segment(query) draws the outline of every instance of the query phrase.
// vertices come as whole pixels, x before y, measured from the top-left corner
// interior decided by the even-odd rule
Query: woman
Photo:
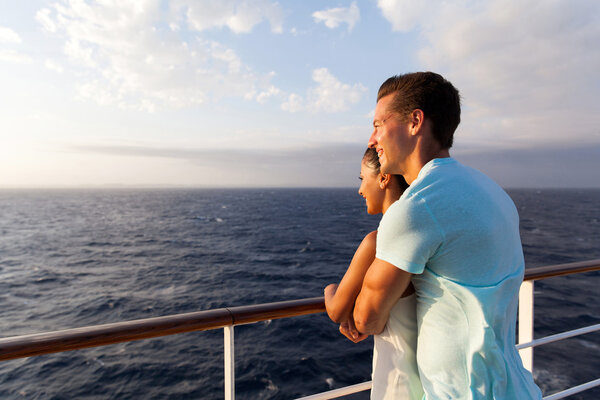
[[[391,311],[386,327],[380,335],[374,335],[374,348],[371,399],[422,399],[423,393],[416,363],[416,342],[417,336],[416,315],[416,302],[413,285],[410,285]],[[326,310],[329,316],[333,321],[340,324],[340,332],[356,343],[368,337],[359,333],[354,326],[352,315],[355,301],[361,289],[364,277],[369,267],[375,258],[376,240],[377,230],[366,235],[356,251],[344,276],[339,284],[330,284],[324,290]],[[363,157],[361,166],[359,194],[365,198],[368,214],[385,213],[389,206],[397,200],[408,186],[402,175],[381,174],[376,149],[367,149]],[[389,332],[400,332],[400,335],[393,335]],[[390,325],[393,329],[387,330]]]

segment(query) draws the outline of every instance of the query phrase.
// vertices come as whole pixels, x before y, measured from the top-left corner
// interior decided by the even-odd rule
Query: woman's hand
[[[368,335],[361,334],[356,328],[351,314],[350,317],[347,321],[342,322],[339,327],[340,332],[350,340],[356,343],[360,342],[368,337]],[[329,314],[330,311],[329,306],[338,288],[338,284],[329,284],[324,290],[325,305]]]
[[[355,343],[357,343],[367,338],[369,335],[359,333],[356,328],[352,317],[345,322],[341,323],[339,327],[340,332],[350,340]]]

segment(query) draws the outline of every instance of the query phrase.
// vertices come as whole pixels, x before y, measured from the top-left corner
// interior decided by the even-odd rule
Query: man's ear
[[[380,173],[379,176],[379,185],[381,189],[386,189],[391,179],[391,175],[390,174],[386,174]]]
[[[410,131],[412,135],[416,135],[420,130],[424,122],[424,115],[423,111],[419,109],[414,109],[416,110],[413,110],[410,116],[410,120],[411,124],[410,127]]]

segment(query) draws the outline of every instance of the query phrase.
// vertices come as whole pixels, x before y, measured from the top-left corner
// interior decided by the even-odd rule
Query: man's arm
[[[388,320],[390,311],[407,288],[410,283],[411,274],[381,259],[376,258],[368,269],[364,278],[361,290],[356,300],[355,306],[353,314],[356,327],[361,334],[378,334],[382,332]]]

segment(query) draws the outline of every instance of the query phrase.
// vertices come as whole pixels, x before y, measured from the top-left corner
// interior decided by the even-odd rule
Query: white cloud
[[[20,37],[16,32],[9,28],[3,27],[0,26],[0,43],[10,43],[17,44],[21,43],[21,39]]]
[[[8,49],[0,49],[0,61],[3,61],[11,63],[20,64],[29,64],[34,61],[28,56],[20,53],[14,50]]]
[[[33,62],[30,57],[12,48],[0,48],[0,62],[6,62],[16,64],[28,64]],[[12,29],[0,26],[0,45],[4,45],[9,46],[19,45],[22,41],[20,36]]]
[[[268,90],[260,92],[256,97],[256,101],[261,104],[264,104],[267,100],[268,98],[279,95],[281,92],[279,89],[274,86],[269,86]]]
[[[600,118],[596,108],[600,101],[600,81],[596,72],[600,69],[600,53],[596,50],[600,39],[600,3],[580,1],[566,2],[554,2],[494,0],[483,2],[470,1],[421,3],[408,0],[380,0],[378,4],[384,17],[389,20],[394,30],[417,30],[423,39],[423,45],[417,54],[423,68],[440,72],[454,83],[462,93],[465,113],[459,137],[474,142],[513,144],[514,145],[545,144],[573,141],[585,142],[598,139],[596,133]]]
[[[296,94],[290,94],[281,107],[284,111],[295,112],[306,110],[312,112],[326,112],[328,113],[346,111],[351,105],[359,102],[362,96],[366,91],[366,87],[359,83],[353,85],[342,83],[325,68],[319,68],[312,71],[312,79],[318,84],[308,89],[307,93],[306,100]]]
[[[292,112],[292,113],[302,111],[304,108],[303,100],[302,97],[296,94],[292,93],[288,97],[286,101],[281,105],[281,109],[285,111]]]
[[[406,32],[412,30],[419,24],[424,24],[427,19],[428,12],[438,13],[434,10],[439,9],[441,0],[432,0],[427,2],[404,0],[378,0],[378,6],[381,10],[383,15],[392,25],[393,30]]]
[[[314,69],[312,78],[318,85],[308,90],[308,109],[312,111],[335,112],[344,111],[348,109],[350,104],[355,104],[359,102],[361,97],[366,90],[366,87],[359,83],[354,85],[346,84],[341,82],[329,72],[327,68]]]
[[[53,33],[57,31],[56,25],[51,16],[52,11],[47,8],[39,10],[36,14],[35,18],[42,26],[47,32]]]
[[[323,22],[329,29],[334,29],[340,26],[344,23],[348,25],[348,31],[351,31],[360,18],[360,10],[354,1],[349,8],[332,8],[314,12],[312,15],[316,23],[317,22]]]
[[[235,51],[213,40],[206,40],[181,29],[181,25],[175,21],[183,3],[176,1],[169,13],[164,13],[162,1],[154,0],[87,3],[79,0],[70,0],[55,4],[50,8],[40,10],[35,16],[46,31],[64,40],[64,51],[80,79],[79,95],[102,104],[151,111],[163,107],[185,107],[204,102],[208,99],[224,97],[246,97],[250,93],[266,93],[252,98],[263,101],[272,91],[268,73],[261,77],[245,65]],[[236,26],[250,26],[245,22],[234,18]],[[211,2],[194,3],[194,7],[208,6]],[[236,8],[240,13],[245,10],[241,5]],[[263,2],[257,2],[258,9]]]
[[[187,2],[176,2],[181,7],[187,9],[186,14],[188,22],[193,30],[200,31],[216,28],[221,28],[226,27],[237,33],[248,33],[258,24],[264,20],[268,20],[274,33],[282,33],[283,13],[278,3],[265,0],[245,0],[241,1],[229,0],[222,0],[218,1],[210,0],[200,0],[188,5]]]
[[[58,63],[52,60],[48,59],[45,62],[45,67],[49,69],[59,73],[63,73],[64,72],[64,68]]]

